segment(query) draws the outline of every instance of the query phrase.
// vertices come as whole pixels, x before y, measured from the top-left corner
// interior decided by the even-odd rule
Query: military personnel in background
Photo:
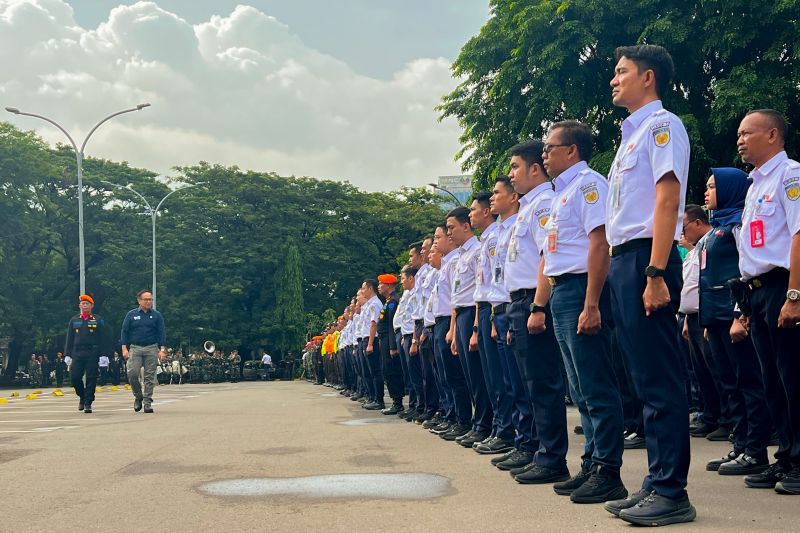
[[[56,379],[56,383],[57,387],[62,387],[63,383],[63,380],[67,370],[67,366],[64,360],[62,352],[58,352],[56,356],[55,367]]]
[[[238,350],[234,350],[231,354],[229,358],[228,370],[229,372],[229,378],[232,383],[238,382],[239,378],[241,360],[241,356],[239,355]]]
[[[41,366],[39,362],[35,353],[31,357],[27,364],[27,368],[26,368],[29,378],[29,385],[32,387],[38,387],[41,380]]]

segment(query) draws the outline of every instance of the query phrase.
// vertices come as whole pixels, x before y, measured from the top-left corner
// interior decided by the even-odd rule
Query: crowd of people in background
[[[681,120],[661,106],[675,69],[671,57],[662,46],[642,45],[618,48],[611,87],[613,103],[630,113],[621,126],[621,142],[607,178],[590,168],[594,134],[587,125],[571,120],[551,124],[545,140],[529,140],[510,148],[509,175],[496,177],[492,190],[476,193],[470,206],[453,208],[428,236],[409,245],[409,260],[399,273],[366,279],[343,313],[306,346],[304,361],[316,384],[327,384],[367,409],[402,418],[478,454],[495,455],[490,464],[522,484],[552,484],[555,493],[578,503],[602,503],[612,515],[637,525],[663,525],[693,521],[697,513],[686,491],[692,437],[724,442],[728,452],[718,458],[703,458],[709,474],[743,478],[744,487],[800,496],[800,165],[785,154],[787,120],[772,108],[749,111],[741,120],[735,146],[743,162],[754,167],[750,174],[734,168],[708,168],[704,206],[685,205],[691,142]],[[624,448],[647,448],[649,470],[640,486],[629,493],[620,476]],[[578,472],[569,472],[566,403],[577,406],[585,440]],[[767,447],[777,445],[772,463]]]

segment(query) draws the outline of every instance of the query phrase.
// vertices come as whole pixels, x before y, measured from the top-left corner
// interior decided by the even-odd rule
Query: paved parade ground
[[[96,397],[93,414],[78,413],[76,397],[66,388],[62,398],[45,389],[37,399],[25,399],[28,389],[0,406],[0,477],[3,489],[0,531],[321,531],[372,532],[395,531],[454,532],[477,531],[618,531],[632,528],[604,511],[600,505],[578,505],[553,493],[551,486],[522,486],[489,464],[489,458],[434,436],[415,424],[367,411],[330,389],[301,382],[254,383],[164,386],[156,388],[154,414],[134,413],[130,391],[106,387]],[[740,478],[706,473],[704,462],[728,452],[727,444],[692,438],[692,465],[688,490],[699,516],[695,523],[669,527],[671,531],[798,531],[800,504],[796,497],[778,495],[771,490],[746,489]],[[646,450],[626,450],[622,475],[629,490],[637,489],[646,467]],[[570,467],[575,472],[582,438],[571,434]],[[578,422],[577,410],[569,409],[570,428]],[[8,398],[12,391],[0,391],[0,397]],[[313,478],[341,474],[349,476]]]

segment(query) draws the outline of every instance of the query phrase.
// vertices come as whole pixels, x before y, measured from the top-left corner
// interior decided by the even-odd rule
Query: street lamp
[[[130,185],[124,186],[107,181],[101,180],[102,183],[118,188],[127,190],[138,196],[144,203],[151,216],[152,222],[152,285],[153,307],[156,310],[156,282],[157,278],[156,271],[156,220],[158,211],[166,199],[173,194],[182,191],[204,184],[203,182],[192,184],[186,186],[172,191],[162,198],[154,210],[151,205],[143,195],[133,189]]]
[[[433,183],[428,183],[429,186],[433,188],[444,192],[450,195],[455,201],[458,206],[462,206],[463,208],[463,205],[459,199],[450,191]]]
[[[96,130],[105,122],[119,115],[135,111],[139,111],[151,105],[148,103],[142,103],[133,108],[123,110],[107,116],[97,123],[89,132],[85,138],[79,150],[76,143],[66,129],[50,118],[40,115],[21,111],[17,108],[9,107],[5,107],[6,111],[18,115],[28,116],[38,118],[47,122],[58,128],[69,140],[74,150],[76,155],[78,179],[78,207],[79,241],[79,263],[80,293],[85,295],[85,264],[83,210],[83,171],[82,167],[84,156],[84,150],[89,139]]]

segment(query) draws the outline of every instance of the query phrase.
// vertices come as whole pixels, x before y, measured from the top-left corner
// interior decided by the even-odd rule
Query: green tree
[[[797,32],[800,2],[796,0],[759,4],[742,0],[697,0],[692,2],[640,0],[634,2],[619,0],[490,0],[492,16],[480,32],[466,43],[453,66],[454,74],[464,80],[444,99],[440,109],[443,117],[455,117],[465,130],[461,139],[465,170],[474,168],[476,189],[485,188],[493,177],[507,169],[509,147],[526,138],[541,138],[550,124],[563,119],[576,119],[588,123],[596,132],[596,155],[591,164],[602,173],[609,169],[619,137],[619,124],[626,114],[611,104],[609,83],[615,62],[615,47],[639,43],[662,44],[672,53],[677,69],[673,90],[665,97],[665,105],[681,117],[691,138],[690,196],[696,201],[711,166],[730,166],[739,162],[735,145],[737,123],[748,109],[770,106],[793,118],[800,112],[800,38]],[[800,123],[794,123],[788,146],[793,147]]]
[[[272,340],[273,345],[279,353],[283,354],[289,350],[296,349],[303,344],[305,325],[302,285],[303,281],[299,251],[294,238],[289,238],[285,248],[285,254],[284,261],[276,275],[276,298],[275,309],[268,321],[265,328]]]

